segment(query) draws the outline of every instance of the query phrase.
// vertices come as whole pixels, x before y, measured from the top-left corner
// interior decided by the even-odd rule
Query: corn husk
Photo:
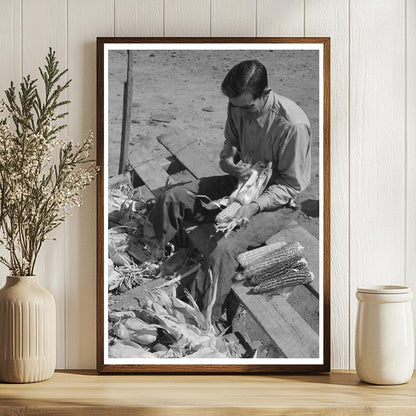
[[[130,334],[130,340],[131,340],[143,346],[146,346],[152,344],[157,341],[158,333],[156,328],[152,328],[148,327],[150,328],[144,328],[138,331],[136,331]]]
[[[235,349],[231,347],[222,335],[217,335],[211,323],[198,308],[192,296],[187,292],[188,304],[176,297],[175,288],[169,288],[168,292],[158,289],[149,293],[142,310],[134,312],[136,316],[124,318],[117,325],[118,331],[111,330],[116,337],[110,352],[114,358],[133,358],[136,351],[138,358],[146,357],[161,358],[180,358],[184,357],[199,358],[215,357],[219,358],[228,357],[236,357]],[[119,337],[126,335],[120,330],[124,327],[129,333],[129,343]]]
[[[229,199],[229,203],[236,201],[240,202],[243,206],[250,203],[261,195],[265,189],[271,176],[272,172],[272,163],[265,164],[261,162],[257,162],[252,168],[252,173],[248,180],[243,183],[240,182],[235,191],[230,195]]]
[[[122,339],[128,339],[130,338],[130,334],[127,328],[120,321],[113,326],[113,332],[116,337]]]
[[[135,315],[133,311],[114,311],[109,313],[109,320],[112,322],[118,322],[122,319],[127,319],[131,317],[135,317]]]
[[[108,351],[109,358],[153,358],[153,354],[150,353],[138,344],[130,342],[120,341],[116,341],[114,344],[109,346]]]
[[[108,259],[108,289],[109,291],[113,290],[118,287],[121,279],[120,275],[115,269],[113,261],[110,259]]]
[[[259,162],[252,167],[252,173],[248,180],[244,182],[239,182],[236,189],[233,192],[228,199],[228,206],[234,202],[239,202],[242,206],[249,204],[260,196],[266,188],[272,173],[272,163],[270,162],[267,164]],[[226,237],[237,227],[242,225],[242,219],[238,221],[234,220],[235,217],[218,220],[221,216],[217,216],[216,231],[224,233]]]
[[[125,322],[125,324],[124,324],[127,329],[134,331],[138,331],[148,327],[149,324],[148,324],[139,318],[135,317],[130,317]],[[134,316],[134,312],[133,311],[133,316]]]

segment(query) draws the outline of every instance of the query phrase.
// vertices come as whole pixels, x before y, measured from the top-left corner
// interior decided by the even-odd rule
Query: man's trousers
[[[217,297],[212,312],[212,321],[217,320],[227,307],[227,296],[230,291],[233,277],[238,266],[237,259],[238,255],[250,249],[258,247],[275,234],[287,226],[297,216],[297,209],[289,206],[282,206],[273,211],[264,211],[254,215],[246,225],[233,231],[226,237],[222,237],[208,259],[208,264],[214,276],[218,277]],[[230,195],[237,185],[237,179],[229,175],[204,178],[172,187],[166,191],[158,199],[155,206],[149,214],[149,219],[153,225],[156,239],[163,246],[173,239],[179,230],[182,220],[212,222],[219,211],[209,211],[203,207],[197,195],[204,195],[214,200]]]

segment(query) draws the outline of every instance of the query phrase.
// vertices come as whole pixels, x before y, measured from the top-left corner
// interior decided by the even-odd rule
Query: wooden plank
[[[291,415],[318,416],[353,416],[371,414],[382,416],[413,415],[416,409],[414,394],[416,383],[414,378],[406,385],[380,387],[362,384],[354,372],[333,372],[325,374],[273,376],[239,375],[229,376],[207,375],[178,375],[167,377],[156,375],[125,375],[115,374],[105,377],[92,371],[74,370],[68,372],[57,372],[52,379],[45,383],[18,385],[20,394],[16,395],[16,385],[6,384],[2,387],[4,398],[0,404],[0,415],[75,415],[79,416],[92,415],[111,415],[118,414],[125,416],[146,414],[150,416],[164,415],[179,416],[216,415],[286,416]],[[325,394],[323,399],[322,386],[325,386]],[[162,390],[163,401],[160,396]]]
[[[9,87],[11,81],[18,85],[21,80],[22,73],[21,62],[21,4],[20,0],[4,0],[1,5],[0,22],[0,99],[5,99],[4,91]]]
[[[200,143],[198,139],[191,136],[184,130],[179,128],[171,128],[168,132],[159,136],[157,140],[164,146],[198,179],[204,177],[221,175],[225,174],[219,167],[207,158],[208,149]]]
[[[292,0],[289,2],[285,0],[257,0],[257,36],[274,37],[285,36],[304,36],[304,21],[303,4],[304,0]]]
[[[416,288],[416,276],[415,272],[416,268],[416,214],[416,139],[416,120],[414,116],[416,113],[416,80],[414,75],[416,72],[416,1],[406,1],[407,8],[406,12],[407,18],[407,65],[406,76],[407,106],[406,110],[407,134],[407,161],[406,165],[407,169],[406,184],[407,197],[406,206],[406,269],[405,284],[410,287]],[[416,297],[413,298],[413,308],[414,320],[416,323]]]
[[[331,147],[331,166],[336,167],[331,170],[331,318],[331,364],[333,368],[349,368],[349,299],[346,295],[349,291],[349,165],[349,0],[314,0],[305,2],[305,36],[331,36],[331,134],[336,140]]]
[[[355,372],[343,372],[339,371],[323,374],[250,375],[246,374],[229,376],[218,374],[175,375],[165,376],[155,374],[135,375],[115,374],[104,376],[93,371],[71,370],[67,372],[58,371],[48,382],[17,385],[3,384],[1,390],[0,414],[8,415],[53,416],[69,415],[84,416],[135,416],[139,415],[154,416],[222,416],[226,415],[233,416],[361,416],[366,415],[389,416],[413,416],[416,412],[416,376],[412,378],[409,383],[398,386],[373,386],[360,382]]]
[[[237,36],[251,37],[256,35],[256,0],[211,0],[211,36],[226,37],[239,37]]]
[[[285,354],[287,358],[315,358],[319,356],[319,339],[318,335],[289,304],[282,296],[275,296],[271,299],[267,299],[265,295],[254,295],[246,293],[251,289],[240,284],[236,284],[231,288],[234,294],[253,317],[271,338],[278,348]]]
[[[155,196],[159,196],[164,190],[167,184],[171,184],[174,183],[173,179],[167,174],[159,160],[152,155],[147,149],[143,148],[139,149],[136,149],[131,152],[129,156],[129,162],[132,167],[145,184]]]
[[[36,78],[40,79],[38,67],[43,67],[46,63],[45,58],[50,47],[56,51],[56,58],[60,62],[59,69],[64,70],[67,66],[67,29],[66,0],[43,0],[34,2],[29,0],[22,0],[22,69],[23,75],[31,75],[32,79]],[[57,323],[57,368],[66,368],[66,347],[67,343],[66,334],[67,310],[67,291],[66,287],[68,275],[67,261],[69,256],[68,249],[68,224],[66,223],[53,231],[48,235],[48,239],[56,239],[53,243],[45,242],[42,246],[35,270],[35,274],[39,276],[40,284],[50,291],[56,301]],[[44,94],[43,84],[38,81],[40,96]],[[64,138],[69,132],[65,128],[61,133]],[[59,97],[64,100],[68,97],[66,92]],[[58,162],[58,156],[54,156],[53,162]],[[67,79],[66,75],[62,79],[63,83]],[[66,111],[66,106],[60,109]]]
[[[94,299],[96,298],[96,224],[91,219],[96,217],[96,186],[95,182],[86,189],[83,196],[83,206],[68,219],[68,232],[66,268],[69,278],[67,288],[67,302],[69,313],[67,317],[66,329],[67,333],[67,368],[96,368],[96,307]],[[68,31],[68,64],[70,71],[69,75],[72,80],[69,96],[71,101],[69,105],[68,134],[76,143],[90,131],[95,131],[96,127],[96,36],[114,36],[114,11],[113,0],[69,0],[67,7]],[[108,174],[105,166],[104,174]]]
[[[163,36],[163,0],[115,0],[115,36],[132,36],[141,37],[139,36],[154,37]]]
[[[319,299],[304,285],[299,285],[294,287],[292,292],[290,292],[287,298],[287,301],[292,307],[308,324],[318,335],[319,333]]]
[[[355,368],[354,348],[357,301],[355,295],[357,286],[385,283],[404,285],[405,221],[404,207],[405,201],[405,113],[403,108],[405,101],[405,0],[366,1],[350,0],[350,60],[351,66],[350,113],[352,122],[350,129],[350,308],[350,367]],[[383,30],[379,30],[382,21]]]
[[[270,337],[247,310],[239,303],[237,299],[234,299],[237,307],[232,320],[232,332],[237,335],[239,339],[245,340],[251,347],[251,348],[256,350],[256,358],[286,358],[284,354],[275,344]]]
[[[125,173],[128,161],[129,151],[130,133],[131,115],[131,111],[133,91],[133,53],[131,50],[127,50],[127,78],[124,84],[123,106],[122,117],[122,123],[121,142],[119,168],[119,174]]]
[[[312,283],[306,286],[318,297],[319,295],[319,282],[320,278],[319,271],[319,244],[318,240],[302,227],[293,220],[287,227],[267,240],[265,244],[271,244],[280,241],[290,242],[291,241],[299,241],[304,248],[304,255],[308,263],[310,270],[314,273],[315,277]]]
[[[199,0],[197,7],[194,0],[170,0],[164,2],[164,36],[170,37],[171,36],[198,37],[210,37],[210,0]]]
[[[319,331],[319,302],[316,295],[316,291],[301,285],[294,288],[288,296],[287,301],[292,307],[309,325],[317,334]],[[221,235],[215,232],[215,228],[214,224],[206,224],[196,225],[186,224],[184,229],[193,246],[197,248],[201,254],[202,254],[207,258],[215,247],[217,242],[221,237]]]

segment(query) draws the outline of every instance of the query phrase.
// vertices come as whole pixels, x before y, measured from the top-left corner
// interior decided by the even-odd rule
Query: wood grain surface
[[[280,296],[274,297],[272,302],[262,295],[254,295],[248,294],[249,288],[241,284],[237,285],[235,284],[232,289],[238,300],[243,306],[253,317],[260,327],[267,333],[278,348],[289,358],[319,358],[319,336],[290,305],[286,299]]]
[[[405,48],[397,45],[404,45],[405,33],[403,25],[405,13],[405,0],[367,1],[351,0],[350,83],[350,114],[351,118],[350,135],[350,286],[350,367],[355,365],[354,351],[357,302],[355,295],[357,287],[378,284],[404,285],[405,245],[405,83]],[[383,30],[378,29],[382,20]],[[374,103],[385,103],[378,106]]]
[[[406,70],[406,167],[406,220],[405,235],[406,239],[405,268],[405,284],[413,288],[413,294],[416,290],[416,258],[416,223],[416,139],[416,103],[416,66],[416,1],[406,1],[406,45],[407,49]],[[412,304],[414,319],[416,323],[416,297],[414,297]]]
[[[115,0],[115,36],[163,36],[164,27],[163,26],[163,0]]]
[[[304,0],[291,0],[289,3],[285,0],[257,0],[257,36],[282,36],[286,37],[293,36],[305,36],[304,29]]]
[[[219,168],[218,164],[213,162],[206,157],[208,153],[207,148],[202,145],[197,137],[190,136],[185,130],[178,128],[173,129],[168,129],[168,132],[158,137],[158,141],[164,146],[198,179],[211,176],[223,175],[225,173]]]
[[[21,28],[22,24],[21,7],[21,0],[4,0],[1,4],[0,25],[0,101],[6,98],[4,91],[10,86],[10,82],[18,83],[21,79],[22,73],[22,63],[21,59],[22,47],[22,33]],[[0,264],[0,288],[6,283],[6,277],[9,273],[5,265]],[[7,252],[5,248],[0,245],[0,256],[7,256]]]
[[[0,415],[129,415],[162,416],[173,415],[181,416],[190,415],[299,415],[303,416],[316,415],[332,415],[341,416],[370,414],[388,416],[416,414],[415,377],[407,384],[396,386],[377,386],[361,383],[353,372],[334,372],[328,375],[292,376],[154,376],[100,376],[92,372],[80,371],[56,372],[52,379],[39,383],[20,385],[0,384]]]
[[[256,36],[256,0],[211,0],[211,36],[216,37],[223,37],[252,36]]]
[[[164,36],[170,37],[173,36],[199,37],[210,36],[211,29],[210,26],[210,0],[199,0],[197,7],[194,0],[170,0],[164,2]]]
[[[22,70],[23,76],[30,74],[32,78],[40,78],[38,67],[44,67],[49,47],[53,48],[56,52],[56,57],[59,62],[61,71],[67,67],[67,57],[66,53],[67,39],[67,23],[66,0],[44,0],[35,3],[28,0],[22,0],[22,7],[23,12],[22,17]],[[35,270],[35,274],[39,276],[40,284],[48,289],[55,298],[57,315],[57,367],[64,367],[66,363],[66,308],[67,296],[66,291],[67,273],[66,260],[68,256],[66,235],[68,225],[67,223],[48,234],[49,239],[57,238],[54,245],[46,241],[41,248]],[[38,82],[39,91],[42,97],[44,89],[42,82]],[[65,128],[61,133],[62,138],[67,136],[69,129]],[[67,97],[67,90],[60,96],[64,101]],[[60,109],[67,112],[67,105]],[[59,160],[56,154],[53,161]],[[65,74],[63,81],[68,78]],[[52,273],[48,272],[53,269]]]
[[[96,220],[95,216],[96,208],[96,187],[99,185],[95,182],[84,191],[82,208],[78,210],[67,220],[66,239],[66,250],[65,267],[67,271],[66,291],[67,295],[66,304],[67,309],[65,329],[66,333],[66,359],[65,368],[90,368],[96,359],[95,347],[95,322],[96,306],[94,301],[95,297],[96,283],[94,279],[96,275],[96,247],[95,238]],[[114,15],[113,0],[68,0],[68,55],[69,77],[72,81],[69,91],[69,103],[68,131],[69,137],[75,142],[79,142],[91,131],[95,132],[96,112],[95,100],[96,94],[96,71],[95,36],[97,32],[112,36],[114,28]],[[89,16],[87,21],[83,16]],[[102,167],[102,162],[96,162]],[[58,344],[58,350],[63,347]]]
[[[326,35],[331,37],[331,136],[333,137],[331,149],[331,187],[332,191],[331,200],[331,342],[331,360],[333,368],[349,368],[349,361],[345,358],[349,356],[349,329],[350,325],[349,314],[350,309],[349,300],[349,174],[349,72],[349,0],[317,0],[305,2],[305,36],[322,36]]]

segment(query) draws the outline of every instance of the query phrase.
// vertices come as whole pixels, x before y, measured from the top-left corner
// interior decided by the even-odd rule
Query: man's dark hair
[[[254,99],[259,98],[267,87],[268,86],[267,71],[263,64],[256,60],[247,60],[235,65],[228,73],[224,79],[221,86],[222,91],[227,97],[232,98],[238,97],[243,93],[247,92],[252,94]]]

